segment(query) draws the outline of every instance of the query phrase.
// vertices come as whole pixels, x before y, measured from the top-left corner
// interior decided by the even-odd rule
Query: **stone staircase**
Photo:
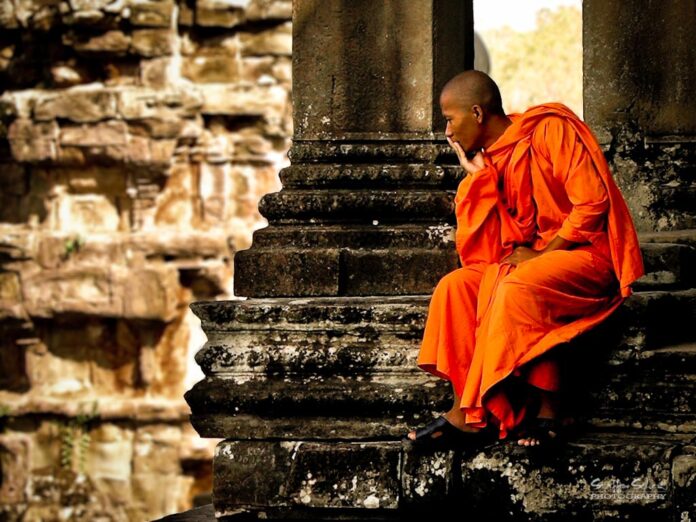
[[[696,315],[695,230],[642,234],[641,241],[647,273],[634,287],[636,293],[603,324],[563,347],[567,370],[565,399],[577,419],[580,434],[559,451],[528,451],[508,442],[470,451],[419,452],[402,447],[400,437],[450,407],[450,384],[420,370],[415,364],[430,295],[359,297],[258,298],[224,302],[200,302],[192,305],[209,339],[196,358],[207,376],[185,395],[193,411],[191,421],[202,436],[226,438],[217,448],[214,464],[214,504],[217,518],[233,520],[277,519],[300,520],[392,520],[452,511],[462,517],[477,515],[489,520],[655,520],[684,521],[696,518],[696,418],[693,388],[696,376]]]

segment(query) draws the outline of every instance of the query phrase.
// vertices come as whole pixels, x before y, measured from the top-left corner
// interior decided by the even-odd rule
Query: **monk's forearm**
[[[561,249],[565,250],[580,243],[575,242],[567,240],[558,235],[553,239],[551,240],[543,250],[541,250],[542,253],[549,252],[555,250]]]

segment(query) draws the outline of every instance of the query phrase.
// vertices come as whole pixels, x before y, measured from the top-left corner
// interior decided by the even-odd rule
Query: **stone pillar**
[[[443,0],[413,1],[296,0],[293,15],[293,77],[294,139],[290,154],[292,165],[281,172],[283,190],[264,196],[259,207],[270,226],[256,232],[251,249],[238,253],[235,259],[235,294],[245,296],[326,296],[423,294],[431,292],[439,277],[458,265],[452,242],[452,195],[462,170],[442,163],[453,160],[443,139],[444,122],[439,110],[438,95],[446,80],[473,64],[472,2]]]
[[[653,3],[630,0],[607,1],[587,0],[583,4],[584,58],[584,110],[587,121],[597,133],[629,203],[637,226],[643,231],[694,228],[696,224],[696,192],[693,182],[693,173],[696,166],[696,99],[693,95],[693,86],[696,81],[696,39],[693,28],[696,23],[696,0],[675,0]]]
[[[400,435],[447,401],[448,385],[421,371],[415,364],[431,292],[440,277],[457,266],[454,236],[453,196],[462,172],[443,137],[444,122],[439,111],[439,91],[450,77],[473,64],[472,4],[462,0],[330,0],[295,0],[293,7],[293,82],[294,134],[290,166],[281,172],[282,190],[264,197],[259,208],[270,226],[255,232],[252,247],[235,255],[235,293],[252,299],[227,302],[200,302],[192,305],[209,339],[196,358],[207,376],[185,395],[192,409],[192,423],[202,436],[226,438],[218,446],[214,463],[214,507],[219,517],[247,511],[269,518],[291,516],[327,518],[370,508],[389,515],[402,507]]]

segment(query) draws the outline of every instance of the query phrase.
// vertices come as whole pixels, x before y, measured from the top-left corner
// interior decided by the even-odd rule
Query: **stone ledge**
[[[382,295],[409,294],[431,294],[440,277],[460,265],[454,243],[455,226],[446,223],[445,213],[438,222],[415,223],[421,210],[410,212],[409,207],[422,207],[419,192],[399,191],[380,191],[383,201],[373,198],[374,208],[370,211],[352,212],[351,207],[359,204],[368,192],[343,189],[332,191],[285,190],[264,196],[268,209],[272,208],[271,225],[255,232],[252,248],[238,252],[235,258],[235,294],[253,297]],[[635,290],[692,288],[696,283],[696,276],[691,268],[696,262],[696,250],[691,242],[696,233],[690,230],[689,234],[652,234],[641,245],[646,274],[633,284]],[[312,214],[312,224],[300,226],[297,212]],[[399,218],[400,213],[410,214],[409,220]],[[341,219],[349,214],[353,215],[348,222]]]
[[[558,452],[527,453],[513,443],[497,444],[486,449],[469,451],[454,450],[423,453],[406,449],[399,443],[250,442],[222,441],[216,451],[215,509],[217,517],[242,513],[270,519],[366,520],[360,516],[394,518],[420,512],[441,512],[456,506],[467,506],[467,514],[488,514],[487,519],[557,521],[572,515],[583,520],[609,513],[628,515],[650,510],[655,515],[674,516],[695,500],[686,478],[693,479],[696,468],[686,456],[696,455],[696,448],[689,446],[689,437],[661,437],[620,435],[613,433],[598,433],[574,440]]]
[[[295,189],[283,190],[264,195],[259,204],[259,211],[271,224],[282,223],[322,222],[354,222],[371,224],[375,219],[385,223],[404,222],[424,222],[431,223],[443,220],[448,222],[453,220],[454,190],[416,190],[410,189],[388,190],[362,189]]]
[[[449,384],[422,371],[415,365],[428,307],[429,295],[395,297],[254,299],[231,302],[198,302],[191,306],[200,319],[209,340],[195,357],[207,376],[185,395],[192,408],[192,423],[203,436],[223,437],[235,433],[239,438],[346,437],[396,437],[437,409],[447,409]],[[567,356],[569,400],[581,418],[604,417],[619,422],[641,413],[648,429],[689,432],[694,426],[693,401],[688,392],[693,384],[696,359],[692,332],[687,328],[696,313],[696,289],[677,291],[636,292],[603,324],[573,340],[563,353]],[[351,415],[365,422],[347,422]]]
[[[102,420],[135,420],[140,421],[187,422],[191,410],[183,399],[111,397],[100,396],[88,397],[42,397],[2,392],[0,396],[0,403],[8,409],[7,416],[18,417],[33,415],[56,415],[68,417],[74,417],[92,410],[93,405],[97,401],[97,415]]]
[[[297,164],[284,168],[280,174],[280,180],[284,188],[349,188],[364,189],[367,185],[371,188],[392,188],[396,189],[419,188],[433,188],[456,189],[456,185],[463,175],[463,170],[459,166],[438,165],[425,163],[403,164],[393,165],[356,163],[354,164]]]

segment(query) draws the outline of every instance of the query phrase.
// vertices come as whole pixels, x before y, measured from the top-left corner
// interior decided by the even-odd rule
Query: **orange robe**
[[[611,175],[602,151],[588,127],[564,105],[554,103],[533,107],[522,114],[508,115],[513,123],[484,153],[485,168],[462,179],[455,197],[457,223],[456,247],[462,266],[443,277],[433,292],[417,364],[420,368],[452,382],[469,425],[482,428],[492,419],[498,426],[501,439],[520,423],[526,412],[523,402],[515,407],[501,383],[512,374],[532,385],[550,392],[560,389],[558,361],[547,351],[605,320],[631,293],[630,284],[644,274],[643,263],[633,222],[624,200]],[[567,250],[551,251],[516,265],[500,262],[520,244],[542,250],[556,235],[579,244]]]

